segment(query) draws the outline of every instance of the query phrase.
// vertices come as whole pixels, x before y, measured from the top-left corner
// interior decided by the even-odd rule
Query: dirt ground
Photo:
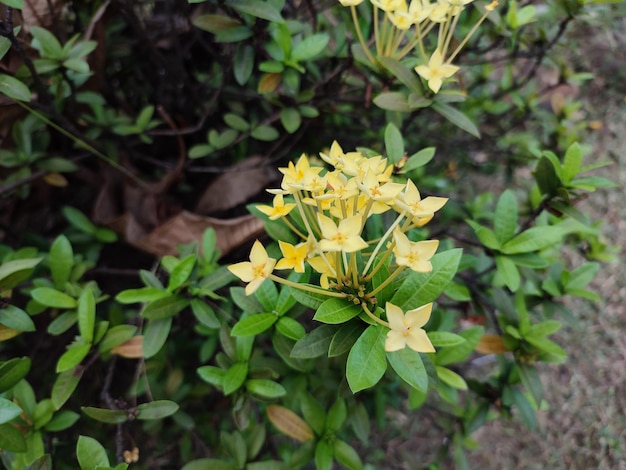
[[[597,77],[580,90],[587,120],[602,123],[601,128],[589,132],[581,141],[592,146],[593,161],[612,161],[611,165],[596,172],[618,183],[618,188],[596,192],[585,202],[587,211],[606,221],[603,231],[608,242],[621,248],[618,262],[603,266],[592,287],[603,299],[597,303],[577,301],[570,306],[580,320],[579,329],[565,329],[557,339],[570,355],[565,365],[543,367],[542,377],[549,409],[539,413],[540,428],[538,432],[528,432],[520,422],[494,422],[480,429],[473,437],[482,445],[470,458],[470,469],[523,469],[626,470],[626,286],[626,255],[623,248],[626,244],[626,210],[624,184],[626,180],[626,20],[623,15],[610,19],[592,15],[586,24],[571,31],[568,39],[576,56],[574,60],[582,70],[591,70]]]

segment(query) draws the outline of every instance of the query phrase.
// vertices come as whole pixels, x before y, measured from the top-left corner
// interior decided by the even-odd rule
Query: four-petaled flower
[[[276,260],[269,257],[263,245],[257,239],[253,246],[249,257],[250,261],[237,263],[233,265],[228,266],[229,271],[239,278],[244,282],[248,283],[245,289],[246,295],[250,295],[255,292],[262,283],[272,272],[276,264]]]
[[[287,215],[292,209],[296,207],[296,203],[290,203],[284,204],[283,194],[276,194],[273,199],[273,206],[263,205],[257,206],[257,209],[266,215],[269,216],[270,220],[276,220]]]
[[[400,350],[407,346],[417,352],[436,352],[425,331],[422,327],[427,323],[430,317],[433,305],[432,302],[419,308],[407,311],[405,315],[401,308],[387,301],[385,309],[390,330],[387,334],[385,344],[385,350],[390,352]]]
[[[319,243],[320,248],[324,251],[334,252],[339,251],[346,253],[350,253],[358,251],[368,247],[368,244],[360,237],[361,229],[362,217],[359,215],[349,217],[340,221],[338,226],[328,217],[318,213],[318,220],[323,239]]]
[[[432,265],[430,260],[437,250],[439,242],[438,240],[431,240],[416,242],[411,242],[405,234],[398,230],[393,233],[395,245],[394,252],[398,266],[406,266],[416,272],[426,273],[432,271]]]
[[[295,246],[289,243],[279,240],[279,246],[284,257],[277,262],[275,269],[292,269],[299,273],[303,273],[305,269],[304,264],[307,254],[307,243],[301,243]]]
[[[428,65],[420,65],[415,67],[415,71],[428,82],[429,87],[435,94],[439,91],[443,83],[443,79],[451,77],[459,70],[459,67],[449,64],[443,63],[443,58],[438,48],[430,58]]]

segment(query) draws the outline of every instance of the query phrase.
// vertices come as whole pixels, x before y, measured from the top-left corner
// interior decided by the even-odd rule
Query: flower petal
[[[390,330],[387,334],[385,342],[385,350],[390,352],[400,350],[404,348],[407,343],[407,339],[402,333],[398,331]]]
[[[412,330],[410,334],[406,338],[406,344],[412,349],[418,352],[435,352],[435,349],[429,339],[426,333],[422,328]]]
[[[428,321],[431,315],[433,304],[432,302],[416,309],[410,310],[406,312],[404,321],[407,326],[414,328],[420,328],[425,325]]]
[[[249,282],[253,280],[255,276],[254,271],[252,267],[252,263],[248,262],[241,262],[228,266],[228,270],[244,282]]]
[[[404,319],[404,314],[401,308],[387,301],[385,308],[387,319],[389,323],[390,329],[395,330],[403,330],[405,326]]]

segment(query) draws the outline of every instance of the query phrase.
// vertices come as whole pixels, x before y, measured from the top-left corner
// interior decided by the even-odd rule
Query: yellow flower
[[[304,189],[311,179],[318,175],[322,169],[321,167],[311,167],[306,155],[302,154],[294,166],[294,162],[289,162],[288,167],[279,168],[279,170],[284,176],[281,185],[282,189],[290,192],[294,189]]]
[[[250,261],[237,263],[228,267],[228,270],[238,277],[244,282],[248,283],[245,289],[246,295],[250,295],[255,292],[262,283],[272,272],[276,263],[275,259],[269,257],[263,246],[257,239],[253,246],[249,257]]]
[[[403,0],[370,0],[373,5],[386,12],[392,12],[400,8],[404,4]]]
[[[439,242],[438,240],[431,240],[416,242],[411,242],[406,235],[399,230],[395,230],[393,236],[394,236],[395,246],[393,250],[396,258],[396,263],[400,266],[406,266],[416,272],[426,273],[432,271],[432,265],[430,260],[437,250]]]
[[[403,193],[399,194],[395,201],[396,206],[403,211],[407,211],[415,220],[419,226],[421,221],[428,221],[433,218],[434,213],[443,207],[447,203],[448,198],[429,196],[422,200],[419,191],[415,185],[411,180],[407,180],[407,184]]]
[[[273,200],[273,206],[263,205],[257,206],[257,209],[266,215],[269,216],[270,220],[275,220],[285,216],[297,205],[293,203],[285,204],[283,198],[283,194],[276,194]]]
[[[339,0],[340,4],[345,7],[350,6],[357,6],[364,1],[362,0]]]
[[[316,271],[321,274],[320,279],[320,286],[324,289],[328,290],[330,287],[329,278],[336,279],[337,275],[335,270],[335,266],[334,262],[333,257],[329,257],[325,259],[320,256],[316,256],[308,259],[308,262],[312,268]]]
[[[415,71],[428,82],[429,87],[435,94],[439,91],[443,83],[443,79],[451,77],[459,70],[459,67],[449,64],[444,64],[441,53],[438,48],[432,55],[429,61],[428,66],[422,65],[415,67]]]
[[[299,273],[304,273],[304,262],[306,258],[308,248],[306,243],[301,243],[295,246],[281,240],[279,240],[279,246],[284,257],[278,261],[274,269],[292,269]]]
[[[341,251],[348,253],[355,252],[368,247],[368,244],[360,237],[362,218],[360,215],[353,216],[340,221],[338,226],[328,217],[318,213],[318,219],[323,238],[319,243],[320,248],[324,251],[332,252]]]
[[[386,313],[389,324],[390,330],[387,334],[385,345],[385,351],[395,351],[400,350],[407,346],[412,349],[418,352],[436,352],[423,327],[428,321],[431,314],[433,304],[430,303],[419,308],[407,311],[405,315],[400,308],[388,302],[386,304]]]

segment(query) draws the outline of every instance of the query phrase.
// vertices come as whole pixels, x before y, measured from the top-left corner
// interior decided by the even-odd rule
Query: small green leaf
[[[74,256],[72,247],[69,241],[64,235],[58,236],[50,247],[49,262],[50,268],[55,287],[62,290],[69,279],[74,262]]]
[[[223,391],[225,395],[229,395],[239,389],[243,385],[246,380],[248,373],[248,362],[237,362],[230,367],[225,373],[222,381]]]
[[[533,174],[537,182],[537,184],[542,194],[548,196],[554,196],[562,185],[562,183],[552,160],[551,160],[545,155],[541,157]]]
[[[255,296],[259,301],[267,313],[273,311],[275,307],[278,300],[278,291],[275,284],[272,280],[266,279],[259,287],[255,292]]]
[[[23,310],[13,305],[8,305],[7,307],[0,309],[0,324],[12,329],[23,332],[31,332],[36,330],[35,325],[31,317]]]
[[[169,295],[171,296],[155,300],[147,305],[142,312],[143,317],[153,320],[161,320],[170,318],[174,316],[184,309],[189,305],[189,300],[186,298],[179,295]]]
[[[500,250],[501,245],[496,236],[494,232],[488,228],[483,226],[472,220],[466,220],[466,223],[471,226],[480,242],[487,248],[494,250]]]
[[[31,293],[32,298],[41,304],[47,307],[69,309],[76,308],[78,302],[74,298],[62,292],[52,288],[46,287],[40,287],[32,290]]]
[[[26,376],[30,370],[31,362],[30,358],[26,357],[20,358],[12,358],[7,361],[0,363],[0,394],[10,389]]]
[[[221,324],[214,311],[209,304],[202,300],[197,298],[193,298],[191,302],[191,308],[193,313],[195,317],[201,324],[210,328],[217,329],[221,326]]]
[[[315,464],[316,470],[331,470],[333,461],[334,451],[334,446],[329,440],[323,439],[318,441],[316,446],[315,453]]]
[[[401,378],[412,387],[424,393],[428,390],[428,376],[421,357],[419,353],[409,348],[405,348],[400,350],[386,353],[387,358],[392,367]]]
[[[81,435],[78,439],[76,449],[76,454],[81,470],[95,470],[99,467],[109,467],[110,465],[108,457],[105,449],[96,439],[86,436]]]
[[[402,167],[399,172],[400,174],[404,174],[416,169],[424,166],[432,160],[434,156],[436,151],[436,147],[427,147],[410,156]]]
[[[269,2],[261,0],[229,0],[228,6],[236,9],[242,13],[246,13],[251,15],[271,22],[280,23],[284,22],[279,9]]]
[[[57,410],[61,408],[63,405],[70,397],[76,388],[81,378],[85,368],[79,367],[75,367],[65,371],[58,375],[52,388],[51,397],[52,403]]]
[[[264,379],[251,379],[246,381],[246,387],[249,392],[264,398],[271,399],[278,398],[286,395],[287,392],[283,386],[273,381]]]
[[[225,31],[235,27],[241,26],[241,22],[234,18],[229,16],[208,14],[195,17],[192,22],[195,26],[205,31],[215,34]]]
[[[464,114],[451,106],[440,102],[436,101],[432,103],[432,109],[436,111],[455,125],[475,137],[480,138],[480,132],[473,122]]]
[[[81,407],[81,410],[88,416],[97,421],[110,424],[119,424],[128,421],[129,417],[128,413],[124,410],[115,410],[92,407]]]
[[[350,470],[362,470],[363,466],[362,462],[358,454],[355,449],[344,441],[337,439],[333,442],[334,450],[334,456],[337,461]]]
[[[95,298],[93,292],[90,288],[85,288],[81,293],[78,300],[78,306],[77,311],[79,332],[82,338],[85,343],[91,343],[93,340],[95,321],[96,310],[95,307]]]
[[[167,291],[174,292],[186,282],[187,282],[195,266],[196,260],[196,255],[192,254],[180,261],[172,271],[169,280],[167,288]]]
[[[495,256],[495,261],[498,273],[504,282],[504,283],[512,292],[516,292],[520,288],[521,278],[520,274],[515,264],[509,257],[503,256]]]
[[[61,59],[64,54],[62,46],[56,37],[49,31],[41,27],[31,25],[30,32],[34,38],[33,43],[34,47],[39,50],[44,58],[55,59]]]
[[[452,347],[463,343],[467,340],[460,335],[449,332],[443,331],[434,331],[426,333],[434,347]]]
[[[233,327],[231,334],[234,336],[254,336],[268,329],[278,320],[277,316],[271,313],[261,313],[259,314],[254,314],[238,321]]]
[[[255,57],[254,50],[249,44],[239,44],[235,53],[233,72],[237,83],[242,86],[247,83],[252,73],[254,66],[254,59]]]
[[[291,352],[291,357],[301,359],[306,359],[319,357],[327,353],[328,351],[331,340],[337,330],[337,328],[331,325],[321,325],[296,342]]]
[[[464,362],[472,352],[478,343],[484,331],[484,328],[480,326],[474,326],[459,333],[459,335],[465,339],[466,341],[455,346],[442,349],[437,351],[435,357],[435,364],[442,366],[457,363]]]
[[[338,324],[346,322],[360,314],[362,311],[361,307],[344,299],[334,298],[330,298],[321,304],[314,315],[313,319],[322,323],[333,324]]]
[[[436,370],[438,378],[444,383],[456,389],[463,390],[467,390],[467,385],[464,379],[458,374],[445,367],[436,366]]]
[[[24,8],[24,4],[23,0],[0,0],[0,3],[2,3],[9,7],[17,9],[22,9]]]
[[[86,357],[92,345],[88,344],[73,344],[68,347],[66,352],[60,357],[57,363],[56,370],[57,373],[66,371],[76,366]]]
[[[494,216],[494,233],[496,238],[500,244],[504,244],[514,236],[517,226],[518,211],[516,198],[512,190],[508,189],[502,193],[497,204]]]
[[[0,265],[0,290],[6,290],[11,289],[30,276],[35,266],[41,262],[42,258],[32,258],[30,259],[22,259],[9,261]]]
[[[404,156],[404,143],[402,135],[396,126],[391,122],[386,125],[384,138],[385,142],[385,147],[386,155],[390,162],[397,165]]]
[[[8,423],[9,422],[22,413],[22,409],[17,405],[11,401],[4,398],[0,397],[0,424]]]
[[[375,105],[382,109],[393,111],[406,112],[408,113],[412,111],[411,107],[407,104],[407,97],[403,93],[399,92],[383,92],[376,96],[373,101]]]
[[[47,331],[49,334],[57,336],[64,333],[72,327],[77,323],[77,313],[74,311],[68,311],[63,313],[53,320],[48,326]]]
[[[348,352],[361,335],[366,327],[366,324],[360,321],[350,321],[341,326],[341,327],[333,336],[328,349],[328,357],[335,357]]]
[[[346,405],[344,399],[338,398],[331,407],[328,412],[326,417],[325,424],[325,430],[329,431],[336,432],[342,427],[347,417],[347,410]]]
[[[298,43],[294,45],[293,49],[291,53],[290,60],[295,62],[308,61],[314,58],[323,52],[326,48],[330,39],[328,35],[324,33],[318,33],[307,37]]]
[[[399,61],[388,57],[378,57],[379,63],[407,87],[410,91],[416,95],[421,96],[422,92],[421,86],[416,74],[410,69]]]
[[[528,229],[511,239],[500,248],[503,254],[517,254],[543,250],[544,249],[555,244],[559,243],[569,230],[559,226],[537,226]]]
[[[11,76],[4,74],[0,74],[0,94],[4,94],[8,97],[17,101],[23,101],[28,102],[30,101],[31,93],[28,87],[24,83],[17,79]]]
[[[223,381],[225,373],[224,370],[214,366],[202,366],[197,369],[197,373],[201,379],[210,384],[222,388],[223,386]]]
[[[322,304],[322,303],[328,299],[327,295],[304,291],[300,289],[293,288],[289,288],[292,296],[296,299],[297,302],[303,305],[312,309],[317,310]],[[311,286],[306,284],[304,285]]]
[[[562,178],[564,183],[566,184],[570,183],[579,172],[583,158],[583,154],[581,146],[575,142],[570,145],[566,151],[562,168]]]
[[[11,424],[5,423],[7,424],[0,424],[0,448],[4,451],[19,453],[26,452],[27,450],[27,444],[21,432]]]
[[[119,292],[115,298],[116,301],[123,304],[142,303],[152,302],[159,299],[170,296],[170,293],[165,290],[155,287],[142,287],[144,288],[133,289],[129,289]]]
[[[137,327],[132,325],[118,325],[109,329],[106,333],[99,345],[99,351],[101,354],[109,351],[113,348],[129,340],[137,332]]]
[[[548,336],[554,333],[560,329],[562,325],[561,322],[554,320],[547,320],[530,326],[524,336],[527,337],[543,337]]]
[[[50,432],[56,432],[65,430],[69,428],[75,424],[80,418],[80,414],[67,410],[62,410],[62,411],[55,413],[51,420],[45,425],[44,430]]]
[[[538,370],[534,366],[523,364],[517,364],[520,378],[525,388],[530,394],[534,401],[535,407],[539,407],[543,398],[543,388]]]
[[[172,321],[172,317],[159,320],[151,320],[148,324],[144,332],[143,347],[144,357],[147,359],[157,354],[165,343],[170,332]]]
[[[274,127],[267,125],[260,125],[252,130],[251,135],[254,139],[262,141],[272,141],[277,140],[280,135],[278,131]]]
[[[300,128],[302,120],[300,113],[296,108],[289,107],[287,108],[283,108],[280,113],[280,117],[281,123],[285,129],[289,134],[293,134],[295,132]]]
[[[144,420],[151,420],[160,419],[172,415],[179,409],[179,405],[173,401],[165,400],[157,400],[155,401],[141,404],[137,406],[137,419]]]
[[[306,331],[302,325],[296,320],[290,317],[282,316],[276,323],[276,330],[281,334],[293,340],[297,341],[306,335]]]
[[[353,393],[374,386],[383,376],[387,367],[387,362],[384,349],[384,342],[387,331],[387,329],[377,325],[370,325],[359,338],[349,353],[346,366],[346,376],[349,386]]]
[[[533,429],[537,427],[536,415],[535,411],[532,406],[527,397],[516,387],[511,387],[510,391],[512,403],[517,409],[522,419],[529,428]]]

